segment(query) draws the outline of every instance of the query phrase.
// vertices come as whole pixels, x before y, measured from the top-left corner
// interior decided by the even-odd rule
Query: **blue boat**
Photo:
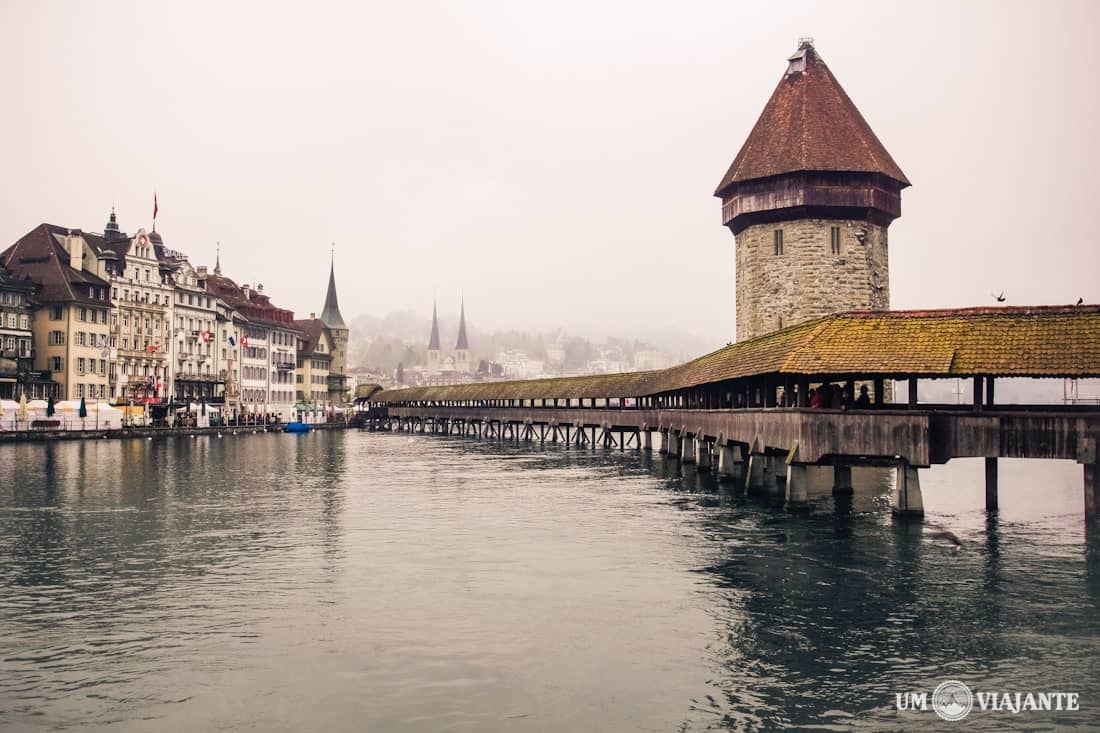
[[[299,421],[295,421],[284,424],[283,432],[290,433],[307,433],[311,431],[311,425]]]

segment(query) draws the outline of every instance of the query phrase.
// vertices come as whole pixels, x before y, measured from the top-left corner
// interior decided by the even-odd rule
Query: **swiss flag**
[[[246,335],[242,335],[241,338],[241,346],[243,347],[247,347],[248,345],[248,336]]]

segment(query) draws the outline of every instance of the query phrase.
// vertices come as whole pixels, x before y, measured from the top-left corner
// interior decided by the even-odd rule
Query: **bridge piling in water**
[[[809,508],[808,497],[808,468],[806,464],[798,463],[791,463],[787,468],[787,478],[785,490],[786,506],[788,510],[793,511],[805,510]]]
[[[919,475],[916,467],[906,464],[897,467],[894,492],[893,491],[892,512],[895,516],[904,517],[923,517],[924,513],[922,493],[920,488]]]
[[[852,481],[852,470],[850,465],[835,465],[833,468],[833,486],[832,491],[834,495],[850,495],[854,493],[854,489]]]
[[[985,457],[984,461],[985,467],[985,507],[987,512],[994,512],[998,510],[998,459],[995,457]],[[992,389],[992,380],[990,380],[990,389]]]

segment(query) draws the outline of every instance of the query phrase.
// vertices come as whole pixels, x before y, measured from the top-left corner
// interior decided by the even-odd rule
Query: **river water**
[[[1083,529],[1079,465],[1002,461],[1001,514],[994,520],[984,516],[980,462],[961,462],[923,473],[925,522],[896,522],[889,517],[887,476],[857,469],[855,497],[833,500],[826,475],[818,476],[809,513],[790,514],[773,500],[750,497],[655,454],[492,445],[467,438],[352,432],[0,445],[0,730],[223,731],[634,731],[767,730],[793,726],[820,730],[1085,729],[1100,725],[1100,543]],[[946,724],[931,711],[896,710],[897,693],[928,691],[949,678],[986,691],[1066,691],[1080,694],[1080,712],[973,711],[964,723]],[[949,528],[965,542],[957,554],[927,533]]]

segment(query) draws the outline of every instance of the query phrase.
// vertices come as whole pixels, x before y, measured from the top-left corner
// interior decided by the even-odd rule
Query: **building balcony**
[[[295,362],[291,361],[274,358],[272,363],[275,368],[280,371],[289,371],[295,369]]]

